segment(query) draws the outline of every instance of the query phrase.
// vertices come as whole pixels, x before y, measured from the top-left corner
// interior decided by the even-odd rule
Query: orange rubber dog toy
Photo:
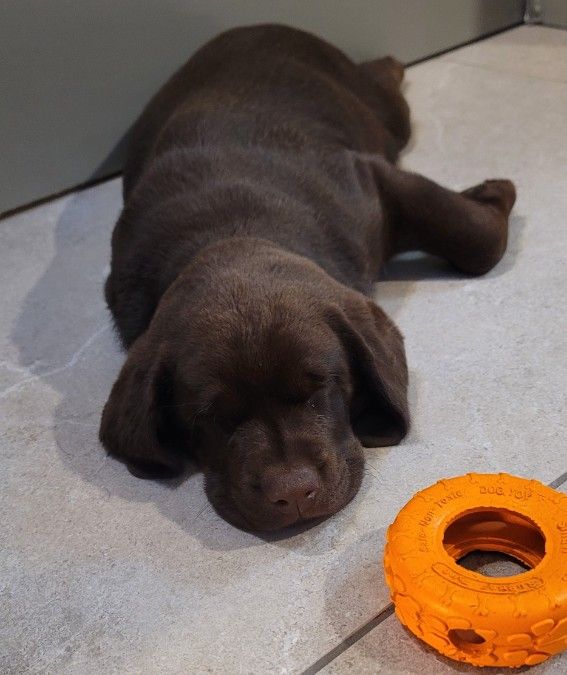
[[[540,663],[567,648],[567,497],[535,480],[529,480],[502,474],[473,474],[441,481],[415,495],[400,512],[388,531],[384,563],[387,581],[398,618],[410,631],[444,655],[479,666],[504,666],[515,667]],[[529,567],[528,571],[512,577],[487,577],[458,565],[457,561],[471,551],[498,551],[509,555]]]

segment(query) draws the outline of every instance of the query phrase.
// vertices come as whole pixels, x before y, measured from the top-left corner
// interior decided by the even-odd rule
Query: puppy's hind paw
[[[493,206],[506,217],[510,214],[516,200],[516,190],[514,185],[510,180],[504,179],[487,180],[462,192],[462,195],[477,202],[487,204]]]

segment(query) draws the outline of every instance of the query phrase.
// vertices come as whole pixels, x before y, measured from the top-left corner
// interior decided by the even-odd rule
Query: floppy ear
[[[166,414],[173,387],[172,375],[163,346],[152,344],[146,331],[130,348],[127,359],[112,390],[103,412],[99,434],[100,440],[110,455],[124,462],[132,474],[141,478],[171,478],[182,472],[184,464],[183,459],[172,444],[172,429]]]
[[[349,358],[354,390],[351,405],[351,423],[355,434],[364,447],[377,447],[395,445],[403,439],[409,428],[409,415],[407,398],[408,375],[402,335],[391,320],[372,301],[361,295],[349,293],[340,312],[338,332]]]

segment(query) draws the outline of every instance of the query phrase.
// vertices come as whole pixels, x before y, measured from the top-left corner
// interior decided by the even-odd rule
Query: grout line
[[[391,601],[375,616],[340,642],[337,646],[330,650],[309,667],[303,671],[300,675],[315,675],[334,660],[388,618],[394,613],[394,605]],[[552,488],[557,488],[567,481],[567,471],[566,471],[547,485]]]
[[[550,487],[555,489],[559,487],[564,483],[567,482],[567,471],[566,471],[557,478],[548,484],[549,486]]]
[[[410,67],[433,59],[476,43],[481,42],[500,34],[525,25],[521,20],[517,22],[484,34],[482,35],[446,48],[420,58],[404,63],[404,67]]]
[[[543,22],[539,24],[536,25],[546,28],[551,28],[555,30],[559,30],[566,31],[567,29],[565,25],[552,23],[547,23]]]
[[[343,653],[386,619],[392,615],[394,611],[394,607],[393,603],[389,603],[374,617],[343,640],[335,647],[325,654],[313,664],[301,673],[301,675],[314,675]]]

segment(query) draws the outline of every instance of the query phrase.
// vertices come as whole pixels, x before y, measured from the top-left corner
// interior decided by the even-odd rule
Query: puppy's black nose
[[[270,502],[285,511],[298,511],[302,514],[310,508],[314,501],[320,486],[319,476],[315,468],[306,464],[288,466],[282,465],[267,469],[262,479],[262,487],[264,493]]]

